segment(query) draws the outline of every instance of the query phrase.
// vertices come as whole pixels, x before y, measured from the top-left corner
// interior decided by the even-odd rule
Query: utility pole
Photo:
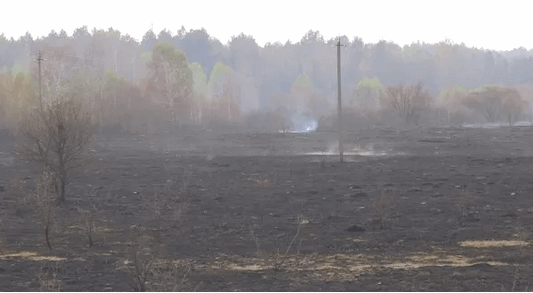
[[[338,89],[338,135],[339,133],[338,142],[338,146],[340,158],[340,159],[341,164],[344,160],[343,158],[344,154],[342,138],[342,110],[341,87],[341,54],[340,47],[342,46],[340,40],[340,36],[337,45],[337,75],[338,83],[337,81]]]
[[[41,61],[43,61],[41,54],[41,51],[39,50],[38,58],[37,59],[38,63],[39,79],[39,93],[40,107],[42,110],[42,99],[41,82]]]

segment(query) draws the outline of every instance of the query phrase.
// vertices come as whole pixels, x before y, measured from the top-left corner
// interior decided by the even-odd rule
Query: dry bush
[[[152,269],[157,258],[159,251],[157,248],[154,250],[148,247],[154,247],[154,245],[150,245],[150,241],[149,237],[140,237],[137,242],[133,248],[132,255],[132,260],[128,262],[127,271],[131,278],[132,282],[132,289],[136,292],[146,292],[148,288],[148,281],[152,272]]]
[[[37,162],[42,167],[56,174],[55,188],[60,200],[65,200],[65,187],[68,181],[71,170],[84,166],[89,157],[87,147],[93,138],[94,127],[91,122],[91,113],[86,111],[82,102],[73,98],[66,97],[53,100],[50,104],[45,105],[41,108],[34,109],[31,114],[23,119],[20,126],[19,134],[22,141],[19,145],[17,151],[20,157],[26,160]]]
[[[429,108],[431,103],[431,96],[428,91],[423,88],[423,84],[420,82],[415,84],[406,86],[402,85],[395,86],[387,88],[387,95],[383,99],[381,104],[383,108],[390,108],[394,110],[399,117],[403,119],[405,123],[413,123],[417,125],[419,121],[421,113],[420,112]]]
[[[40,285],[40,292],[61,292],[62,281],[59,277],[59,266],[57,262],[55,265],[51,265],[41,268],[38,277]]]
[[[269,180],[267,179],[263,180],[259,179],[251,179],[256,185],[259,188],[263,189],[267,189],[271,187],[271,184]]]
[[[188,291],[187,284],[188,276],[191,271],[191,266],[174,263],[169,260],[167,260],[162,263],[157,263],[153,266],[150,272],[151,276],[150,282],[148,284],[146,289],[151,292],[169,292]]]
[[[164,292],[189,291],[190,289],[186,287],[188,276],[191,271],[191,266],[186,263],[174,262],[170,260],[162,260],[159,258],[163,253],[163,249],[162,245],[157,244],[157,240],[146,233],[136,239],[131,251],[131,259],[126,261],[126,272],[130,275],[132,288],[136,292]]]
[[[262,257],[263,255],[261,248],[261,241],[258,235],[257,236],[254,228],[253,225],[250,229],[250,236],[251,240],[255,243],[256,249],[256,254],[258,257]]]

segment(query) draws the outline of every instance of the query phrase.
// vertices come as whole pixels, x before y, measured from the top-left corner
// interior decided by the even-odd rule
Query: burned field
[[[72,291],[191,290],[204,291],[289,291],[462,290],[529,290],[533,288],[532,275],[531,227],[533,220],[533,127],[504,127],[495,129],[465,128],[443,128],[408,130],[376,129],[345,133],[346,163],[340,164],[337,157],[327,154],[335,151],[336,133],[217,134],[210,132],[192,134],[140,136],[99,136],[92,146],[92,162],[77,173],[67,188],[66,200],[55,207],[55,217],[50,236],[52,251],[47,246],[38,212],[30,203],[36,177],[33,166],[12,156],[14,140],[2,138],[0,160],[0,244],[0,287],[7,291],[34,291],[40,288]]]

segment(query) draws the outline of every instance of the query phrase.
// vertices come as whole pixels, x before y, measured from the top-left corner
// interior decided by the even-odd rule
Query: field
[[[36,176],[35,167],[12,156],[14,140],[4,137],[0,140],[0,288],[6,291],[36,291],[50,281],[59,281],[64,291],[131,291],[134,278],[151,264],[146,284],[151,288],[208,291],[436,291],[524,291],[533,289],[531,237],[533,218],[533,126],[490,128],[443,128],[400,130],[380,128],[345,133],[346,162],[341,164],[336,156],[327,155],[335,149],[336,132],[255,134],[202,132],[176,135],[127,136],[123,135],[98,136],[92,147],[94,156],[91,164],[76,175],[67,189],[67,200],[57,207],[57,221],[51,236],[52,250],[47,247],[34,210],[27,204]],[[13,186],[16,178],[26,181],[26,187],[17,193]]]

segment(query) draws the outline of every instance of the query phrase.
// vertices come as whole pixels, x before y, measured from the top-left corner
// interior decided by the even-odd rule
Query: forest
[[[334,111],[337,103],[336,46],[338,39],[344,45],[341,50],[342,92],[348,127],[357,127],[402,121],[409,124],[456,124],[482,122],[512,123],[529,120],[533,98],[533,52],[520,48],[504,53],[481,48],[471,48],[445,40],[437,44],[415,43],[402,47],[392,42],[364,43],[360,38],[344,36],[327,40],[317,31],[308,31],[298,43],[268,43],[263,47],[259,46],[251,35],[235,35],[226,45],[210,35],[205,29],[187,31],[183,26],[175,33],[165,29],[157,34],[150,28],[139,42],[127,34],[110,28],[106,30],[81,27],[72,33],[51,31],[48,36],[34,39],[29,32],[17,40],[0,35],[0,124],[5,128],[14,128],[27,110],[41,102],[46,103],[59,96],[75,96],[89,105],[99,129],[136,133],[157,132],[176,122],[181,128],[196,125],[206,126],[239,125],[249,130],[273,130],[299,127],[297,121],[305,120],[324,128],[335,124]],[[39,96],[39,53],[41,57],[41,101]]]

